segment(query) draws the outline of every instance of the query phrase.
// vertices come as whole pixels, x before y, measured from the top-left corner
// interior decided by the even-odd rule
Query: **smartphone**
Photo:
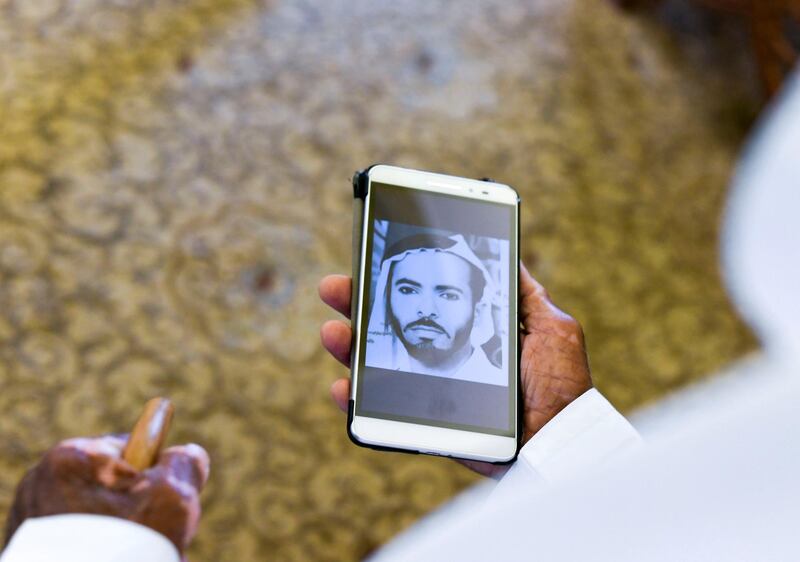
[[[513,461],[517,454],[520,434],[518,296],[519,197],[515,190],[504,184],[377,164],[354,175],[354,238],[351,373],[348,434],[355,443],[366,447],[500,463]]]

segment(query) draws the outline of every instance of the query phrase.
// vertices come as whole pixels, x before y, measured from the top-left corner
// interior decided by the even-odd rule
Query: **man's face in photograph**
[[[421,252],[410,254],[395,263],[390,278],[389,306],[390,318],[395,331],[411,355],[427,363],[435,363],[468,344],[474,318],[476,300],[471,283],[474,268],[465,260],[453,254],[429,249]]]

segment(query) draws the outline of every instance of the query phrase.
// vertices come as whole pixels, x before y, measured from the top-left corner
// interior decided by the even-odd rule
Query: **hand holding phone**
[[[519,285],[520,289],[521,351],[521,378],[523,421],[522,445],[526,442],[553,417],[571,402],[593,386],[586,354],[582,330],[580,324],[553,304],[546,290],[530,275],[525,266],[521,264]],[[346,367],[350,367],[350,350],[352,331],[348,323],[340,320],[330,320],[321,327],[321,338],[323,345],[331,355]],[[320,281],[319,291],[322,301],[348,318],[350,314],[351,278],[344,275],[328,275]],[[340,377],[331,387],[332,398],[343,412],[347,411],[350,389],[350,379]],[[506,467],[475,461],[460,460],[462,464],[485,476],[496,476],[505,472]]]

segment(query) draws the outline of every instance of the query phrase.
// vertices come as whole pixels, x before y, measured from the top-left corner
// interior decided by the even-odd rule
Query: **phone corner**
[[[369,190],[369,178],[370,172],[379,167],[386,166],[386,164],[379,163],[375,163],[355,172],[354,173],[352,179],[354,198],[359,199],[365,199]]]
[[[521,202],[521,198],[518,191],[510,185],[496,180],[489,177],[482,177],[478,180],[485,182],[494,184],[510,191],[518,206]]]
[[[348,437],[352,443],[358,446],[365,446],[365,444],[360,441],[354,429],[354,399],[350,398],[348,402],[347,416],[346,429]]]
[[[368,192],[368,169],[356,171],[353,175],[352,180],[353,193],[354,199],[359,200],[365,199]]]
[[[520,453],[521,448],[521,444],[518,442],[513,451],[510,451],[508,456],[497,460],[490,463],[499,466],[504,466],[513,464],[517,459]]]

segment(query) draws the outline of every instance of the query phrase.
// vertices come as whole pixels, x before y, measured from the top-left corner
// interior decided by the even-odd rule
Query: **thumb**
[[[166,473],[175,478],[190,485],[200,492],[209,478],[210,468],[210,459],[206,450],[195,443],[167,448],[160,456],[157,466],[164,469]]]
[[[519,279],[520,319],[526,331],[532,331],[533,327],[537,320],[553,316],[554,310],[554,306],[546,289],[537,281],[533,277],[522,262],[520,262]]]

